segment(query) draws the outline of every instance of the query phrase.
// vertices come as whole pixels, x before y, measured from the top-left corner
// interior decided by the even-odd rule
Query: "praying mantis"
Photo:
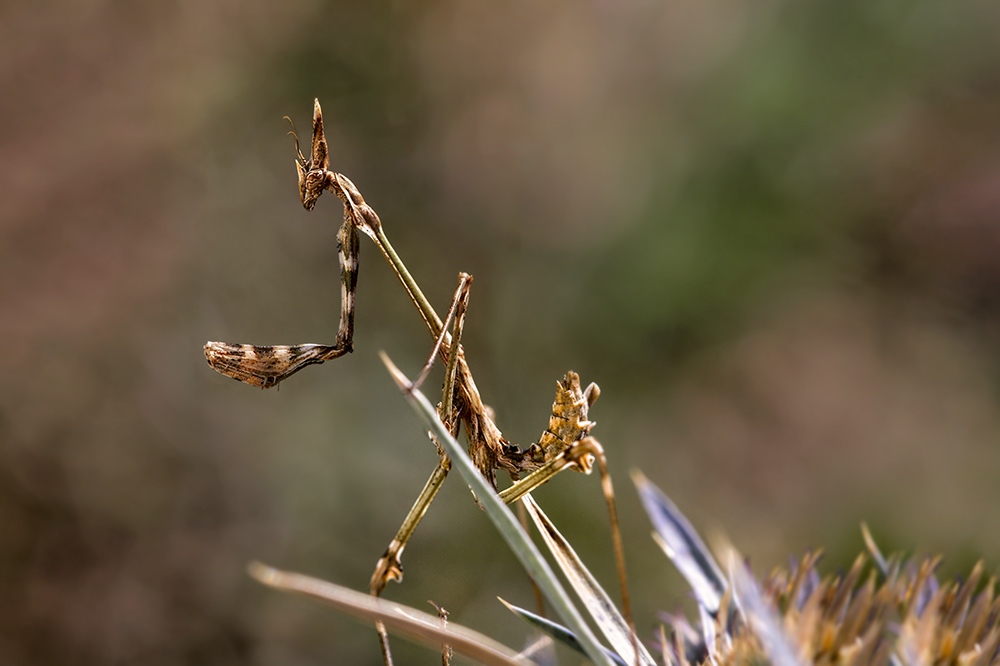
[[[300,202],[311,212],[324,191],[330,191],[344,202],[344,220],[338,235],[342,304],[338,331],[335,343],[268,346],[207,342],[203,350],[211,368],[244,383],[265,389],[275,386],[307,366],[332,360],[352,351],[360,233],[373,239],[411,300],[435,342],[430,358],[416,384],[422,382],[437,356],[445,363],[445,380],[438,412],[442,422],[455,437],[462,428],[467,439],[470,458],[496,491],[496,470],[506,471],[513,483],[498,494],[507,504],[516,501],[566,468],[589,473],[597,463],[610,516],[616,564],[622,593],[624,618],[632,625],[623,554],[613,488],[603,449],[590,433],[595,424],[587,415],[601,392],[595,383],[582,390],[578,375],[571,371],[559,382],[549,424],[537,442],[523,450],[505,440],[477,388],[460,343],[473,278],[463,272],[445,320],[441,320],[389,242],[379,218],[347,176],[329,170],[330,158],[319,100],[314,105],[310,156],[303,155],[295,135]],[[379,597],[390,580],[402,581],[401,555],[408,541],[450,471],[451,462],[437,441],[438,463],[383,556],[379,560],[369,583],[369,593]],[[385,664],[393,664],[385,627],[376,625]]]

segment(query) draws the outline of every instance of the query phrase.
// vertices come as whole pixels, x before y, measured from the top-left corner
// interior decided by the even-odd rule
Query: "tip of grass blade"
[[[247,566],[247,571],[248,575],[263,584],[271,587],[275,587],[280,578],[281,572],[258,561],[252,561]]]
[[[408,379],[391,360],[384,350],[380,350],[379,355],[394,381],[401,390],[408,393],[412,388],[412,384]]]

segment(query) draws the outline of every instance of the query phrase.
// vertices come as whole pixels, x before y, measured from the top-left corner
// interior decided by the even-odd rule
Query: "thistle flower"
[[[682,665],[709,663],[718,666],[761,664],[843,664],[855,666],[908,665],[942,665],[983,666],[1000,663],[1000,599],[995,599],[995,576],[982,585],[984,565],[977,563],[966,580],[939,581],[935,575],[940,557],[906,561],[902,556],[883,557],[867,529],[862,525],[868,552],[859,555],[847,573],[822,577],[816,568],[822,553],[809,551],[788,568],[777,568],[759,585],[732,548],[723,548],[728,567],[728,584],[721,577],[721,571],[693,528],[667,497],[641,475],[636,475],[636,484],[662,547],[691,585],[699,605],[700,619],[696,629],[686,619],[671,617],[670,639],[662,630],[660,645],[664,663]]]

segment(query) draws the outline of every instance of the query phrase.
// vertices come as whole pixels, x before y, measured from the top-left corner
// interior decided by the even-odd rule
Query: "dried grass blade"
[[[254,561],[248,567],[248,573],[261,583],[280,590],[296,592],[324,601],[349,614],[366,622],[380,621],[394,632],[434,647],[444,643],[452,646],[455,651],[481,663],[493,666],[529,666],[535,662],[518,657],[516,652],[486,636],[463,626],[451,623],[444,627],[438,617],[412,608],[380,599],[367,594],[304,575],[281,571]]]
[[[528,513],[559,566],[599,628],[613,648],[630,665],[637,664],[631,631],[627,623],[610,598],[579,558],[569,543],[559,532],[531,496],[526,494],[522,501]],[[640,663],[646,666],[655,666],[655,661],[642,644],[637,642]]]

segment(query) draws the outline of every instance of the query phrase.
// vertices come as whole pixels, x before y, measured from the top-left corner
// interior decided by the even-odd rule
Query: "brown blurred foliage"
[[[203,341],[289,343],[329,341],[339,316],[335,236],[341,213],[333,200],[308,215],[299,207],[285,114],[306,125],[314,96],[323,102],[335,167],[356,182],[433,303],[443,310],[460,269],[476,275],[465,338],[469,362],[508,439],[526,446],[545,426],[555,381],[572,368],[604,390],[592,413],[617,479],[640,630],[681,601],[683,587],[654,545],[624,472],[633,465],[664,488],[700,526],[722,528],[762,569],[810,545],[825,545],[837,565],[862,546],[857,524],[866,519],[886,546],[941,551],[959,568],[981,554],[995,568],[1000,550],[1000,425],[996,381],[1000,270],[1000,10],[988,3],[772,1],[743,7],[712,0],[532,4],[288,2],[113,3],[12,3],[0,9],[0,375],[0,662],[7,664],[380,663],[373,632],[327,610],[257,588],[242,571],[254,557],[364,590],[372,568],[434,464],[434,454],[376,358],[380,348],[412,372],[431,348],[421,323],[370,243],[362,247],[355,354],[296,376],[278,391],[258,392],[213,374],[200,354]],[[406,582],[387,595],[414,606],[432,598],[460,621],[517,647],[527,632],[494,601],[495,594],[529,605],[531,589],[459,482],[450,481],[406,551]],[[596,479],[562,478],[536,494],[599,575],[613,580],[611,551]],[[401,664],[435,658],[424,649],[399,647]]]

